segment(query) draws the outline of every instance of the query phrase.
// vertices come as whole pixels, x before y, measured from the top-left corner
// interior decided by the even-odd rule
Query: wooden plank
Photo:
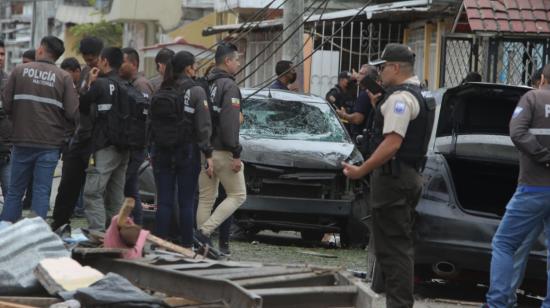
[[[0,304],[5,302],[8,303],[17,304],[25,306],[38,307],[48,307],[54,304],[61,302],[59,299],[51,297],[28,297],[6,296],[0,296]]]
[[[4,301],[0,301],[0,307],[5,308],[33,308],[36,306],[31,306],[19,304]]]
[[[281,275],[285,275],[299,273],[311,272],[311,269],[306,268],[282,269],[278,269],[272,268],[274,269],[255,269],[254,271],[230,273],[228,274],[224,274],[216,276],[217,278],[222,279],[235,280],[240,279],[244,279],[266,277],[271,277]]]
[[[334,273],[330,272],[319,273],[318,271],[313,273],[302,273],[278,276],[270,276],[266,277],[236,280],[234,282],[248,289],[272,288],[281,287],[317,286],[325,286],[334,285],[335,281]]]

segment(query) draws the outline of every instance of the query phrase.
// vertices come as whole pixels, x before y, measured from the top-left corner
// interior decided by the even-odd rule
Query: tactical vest
[[[417,85],[409,84],[403,84],[388,89],[387,93],[382,101],[377,105],[375,109],[372,130],[372,136],[370,142],[372,153],[381,144],[384,139],[383,133],[384,119],[381,109],[383,105],[394,92],[401,91],[406,91],[412,94],[419,103],[420,107],[418,116],[412,121],[409,124],[406,135],[400,148],[394,157],[398,160],[419,169],[423,168],[432,131],[435,114],[435,100],[432,98],[426,98],[422,96],[421,87]]]

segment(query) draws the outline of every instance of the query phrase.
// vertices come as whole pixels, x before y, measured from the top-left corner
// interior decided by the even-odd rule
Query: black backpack
[[[151,130],[151,141],[158,147],[164,148],[169,147],[173,148],[180,144],[189,142],[193,127],[193,119],[184,112],[184,98],[186,91],[196,85],[192,80],[186,80],[183,84],[173,87],[161,88],[152,98],[150,108]]]
[[[149,97],[144,94],[131,84],[127,83],[125,86],[128,94],[129,110],[129,116],[127,119],[127,125],[126,129],[127,137],[127,144],[130,148],[141,149],[147,145],[148,128],[147,124],[149,108]]]
[[[212,139],[216,136],[219,123],[221,108],[222,108],[221,101],[217,102],[215,100],[217,89],[217,87],[214,82],[217,79],[225,77],[220,75],[218,78],[213,79],[209,79],[206,77],[196,78],[196,84],[202,87],[206,94],[208,106],[212,124]]]
[[[110,110],[106,114],[107,123],[106,134],[110,144],[115,146],[118,148],[128,148],[128,143],[127,128],[129,127],[130,109],[130,105],[127,91],[128,87],[123,84],[122,81],[112,78],[108,78],[114,85],[116,90],[115,93]]]
[[[202,87],[206,94],[209,110],[213,124],[219,122],[219,114],[221,110],[221,102],[215,102],[215,99],[217,88],[213,82],[217,79],[210,80],[205,77],[201,77],[196,79],[196,84]]]

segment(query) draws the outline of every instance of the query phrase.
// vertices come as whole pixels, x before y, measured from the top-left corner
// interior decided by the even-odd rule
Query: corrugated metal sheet
[[[40,289],[39,283],[33,275],[33,271],[40,261],[47,258],[69,257],[70,253],[64,246],[60,238],[55,234],[51,230],[47,223],[41,217],[22,220],[11,226],[0,230],[0,295],[13,295],[28,294]]]

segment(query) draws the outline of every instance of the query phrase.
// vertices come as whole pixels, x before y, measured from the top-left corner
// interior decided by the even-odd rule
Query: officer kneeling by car
[[[424,166],[435,113],[435,102],[424,98],[421,93],[420,81],[414,74],[415,55],[409,47],[399,44],[388,44],[377,64],[381,65],[380,76],[386,91],[385,96],[368,94],[373,102],[379,101],[376,105],[373,126],[373,133],[370,145],[373,150],[369,159],[360,166],[343,163],[345,175],[352,179],[359,179],[372,172],[370,202],[373,215],[372,234],[374,238],[375,254],[385,280],[385,287],[387,298],[387,307],[413,307],[414,250],[412,229],[415,209],[421,194],[422,183],[420,174]]]

